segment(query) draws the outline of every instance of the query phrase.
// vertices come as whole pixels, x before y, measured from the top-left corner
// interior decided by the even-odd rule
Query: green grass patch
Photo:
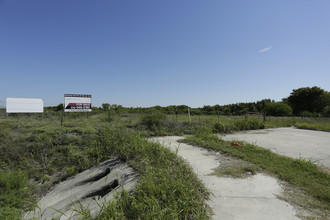
[[[32,188],[28,181],[26,173],[20,170],[6,172],[8,171],[0,171],[0,219],[21,219],[22,210],[28,208],[32,208],[34,203],[35,198],[32,194]]]
[[[247,177],[251,175],[255,175],[259,169],[259,167],[254,165],[233,165],[235,166],[225,167],[221,167],[215,168],[213,173],[211,174],[221,177],[226,177],[239,178],[243,178]]]
[[[302,123],[297,123],[295,124],[297,128],[307,129],[316,130],[326,131],[330,131],[330,124],[318,124]]]

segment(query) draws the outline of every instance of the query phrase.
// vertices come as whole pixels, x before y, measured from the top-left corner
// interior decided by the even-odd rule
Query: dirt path
[[[294,158],[300,158],[300,157],[308,159],[320,165],[330,168],[330,132],[326,132],[309,130],[292,128],[275,128],[273,129],[256,130],[239,132],[222,136],[223,140],[238,140],[245,141],[249,143],[257,145],[261,147],[269,149],[276,153],[282,154]]]
[[[249,219],[253,220],[260,219],[297,219],[295,210],[290,204],[277,198],[276,195],[280,195],[282,193],[282,189],[278,182],[275,178],[263,174],[259,174],[243,179],[238,179],[219,177],[212,175],[213,169],[219,166],[221,162],[221,154],[213,151],[208,151],[204,149],[176,142],[183,137],[162,137],[158,138],[153,138],[152,141],[158,142],[164,146],[175,152],[189,163],[195,172],[212,194],[211,198],[208,202],[209,205],[214,212],[213,219]]]

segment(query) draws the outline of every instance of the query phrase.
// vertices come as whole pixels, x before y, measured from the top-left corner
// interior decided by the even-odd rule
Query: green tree
[[[323,109],[326,105],[327,100],[326,99],[327,95],[326,91],[318,87],[315,86],[311,88],[309,87],[304,87],[297,89],[293,90],[293,91],[287,99],[283,99],[292,107],[294,115],[295,114],[299,114],[304,111],[306,111],[314,113],[321,113]]]
[[[263,112],[265,107],[267,103],[272,102],[272,100],[270,99],[264,99],[260,101],[257,101],[256,106],[257,111],[262,112]]]
[[[264,109],[265,111],[268,115],[277,116],[288,116],[292,115],[292,108],[288,105],[282,102],[270,102],[268,103],[267,103]]]
[[[322,115],[328,117],[330,117],[330,105],[328,106],[326,106],[323,110]]]
[[[110,108],[110,104],[108,103],[103,103],[102,106],[103,109],[109,109]]]
[[[212,112],[212,107],[209,105],[205,105],[202,107],[202,111],[204,115],[206,115],[210,114],[211,110]]]
[[[64,109],[64,105],[62,103],[60,104],[55,107],[55,111],[62,111]]]

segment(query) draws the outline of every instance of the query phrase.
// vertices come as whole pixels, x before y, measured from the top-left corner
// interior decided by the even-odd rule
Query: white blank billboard
[[[43,101],[42,99],[26,98],[6,98],[6,113],[43,113]]]
[[[92,99],[91,95],[73,94],[65,94],[64,97],[65,98],[64,103],[64,111],[67,112],[88,112],[92,111]]]

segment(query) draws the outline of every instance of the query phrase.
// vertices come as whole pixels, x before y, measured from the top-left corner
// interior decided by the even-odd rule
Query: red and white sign
[[[64,97],[65,98],[64,103],[65,104],[64,111],[67,112],[88,112],[92,111],[92,99],[91,95],[73,94],[65,94]]]

